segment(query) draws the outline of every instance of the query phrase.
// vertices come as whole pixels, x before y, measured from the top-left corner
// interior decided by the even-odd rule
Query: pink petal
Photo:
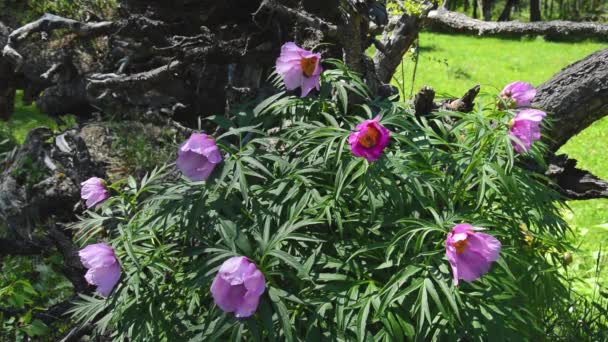
[[[81,261],[86,268],[90,268],[107,267],[112,265],[116,263],[116,259],[112,248],[108,245],[104,243],[98,243],[89,245],[79,251],[79,254]]]
[[[496,261],[499,257],[500,252],[501,248],[501,243],[499,240],[488,234],[482,233],[474,233],[469,236],[468,243],[470,248],[475,251],[481,254],[487,260],[491,262]]]
[[[239,305],[235,311],[235,316],[238,318],[242,318],[249,317],[254,314],[257,309],[259,303],[260,295],[257,295],[250,292],[247,292],[243,298]]]
[[[301,97],[304,97],[308,95],[310,91],[314,88],[318,90],[319,90],[320,86],[320,76],[316,76],[312,75],[314,76],[308,77],[302,76],[302,83],[301,88],[302,90]]]
[[[257,270],[252,263],[253,268],[255,269],[253,273],[245,277],[244,282],[245,287],[247,288],[248,292],[253,294],[259,296],[263,294],[265,290],[265,279],[261,271]]]
[[[120,265],[116,263],[112,265],[107,267],[93,268],[88,271],[85,277],[90,284],[97,285],[97,292],[106,297],[108,297],[119,280],[121,275]]]
[[[186,152],[178,151],[178,158],[176,162],[177,166],[184,175],[192,181],[202,181],[208,179],[208,178],[214,169],[216,164],[212,163],[204,156],[191,151]]]
[[[461,253],[456,256],[456,262],[459,274],[459,278],[469,282],[476,280],[489,271],[491,262],[485,259],[481,254],[474,251],[468,248],[464,248],[466,249]]]
[[[303,78],[304,78],[301,68],[299,69],[293,69],[283,74],[285,86],[287,90],[292,90],[297,88],[301,86],[303,82]]]
[[[242,285],[238,285],[232,286],[218,275],[214,280],[211,287],[211,290],[214,301],[223,311],[228,312],[234,312],[241,304],[246,293],[246,288]]]
[[[103,180],[96,177],[92,177],[86,181],[81,183],[81,198],[86,201],[87,208],[90,208],[100,203],[109,198],[109,193],[106,188]]]

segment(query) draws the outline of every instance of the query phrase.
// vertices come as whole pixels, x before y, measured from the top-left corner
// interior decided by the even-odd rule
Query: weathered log
[[[608,114],[608,48],[596,52],[564,68],[552,78],[539,86],[532,106],[542,108],[547,111],[553,123],[546,135],[551,152],[555,152],[572,137],[580,132],[592,123]]]
[[[608,39],[608,24],[603,24],[587,22],[574,22],[557,20],[553,21],[522,23],[517,21],[503,22],[491,22],[474,19],[460,13],[448,11],[440,7],[439,9],[429,12],[426,22],[428,28],[434,31],[484,36],[511,37],[519,37],[529,35],[533,35],[544,36],[548,39],[555,40],[577,40],[590,38],[607,41]]]

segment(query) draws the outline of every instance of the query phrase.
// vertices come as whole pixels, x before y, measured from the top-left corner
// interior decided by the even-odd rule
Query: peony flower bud
[[[216,304],[225,312],[234,312],[236,317],[248,317],[254,314],[257,308],[261,296],[265,290],[265,279],[262,273],[250,259],[241,256],[229,258],[222,264],[211,286],[211,293]]]

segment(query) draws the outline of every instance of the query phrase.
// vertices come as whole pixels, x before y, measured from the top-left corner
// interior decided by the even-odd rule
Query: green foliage
[[[423,9],[424,1],[418,0],[409,0],[405,1],[399,0],[386,0],[386,6],[387,10],[390,14],[394,16],[398,16],[406,13],[410,15],[416,15],[414,16],[420,15]],[[434,0],[433,3],[438,3]]]
[[[24,186],[26,189],[30,189],[45,178],[47,174],[45,167],[34,160],[30,156],[26,156],[23,158],[18,160],[16,167],[12,170],[11,176],[14,177],[19,184]]]
[[[548,185],[544,176],[522,167],[531,162],[542,163],[542,145],[537,142],[527,157],[514,154],[506,125],[514,113],[485,108],[469,114],[442,112],[431,118],[416,118],[404,104],[371,98],[362,81],[339,62],[330,60],[334,67],[324,73],[320,96],[301,99],[281,92],[259,103],[254,109],[235,112],[234,119],[212,118],[225,131],[215,139],[227,156],[207,182],[169,181],[165,176],[173,167],[160,168],[138,183],[133,177],[112,186],[118,194],[104,203],[97,212],[90,212],[74,228],[82,245],[105,239],[113,245],[122,267],[122,279],[109,300],[84,295],[71,312],[81,323],[96,322],[98,332],[110,332],[115,340],[349,340],[518,340],[544,337],[543,321],[551,314],[559,313],[570,296],[561,268],[561,256],[569,247],[563,238],[569,230],[560,216],[561,199]],[[210,298],[209,287],[219,265],[233,255],[244,255],[254,260],[267,279],[267,290],[254,317],[238,320],[218,309]],[[486,228],[504,244],[500,259],[488,274],[478,281],[453,287],[443,243],[451,226],[466,221]],[[361,120],[381,115],[381,123],[391,130],[391,143],[377,163],[351,156],[346,139]]]
[[[115,15],[117,4],[117,0],[0,0],[0,17],[8,19],[8,24],[14,28],[18,26],[37,19],[45,13],[50,13],[78,20],[84,20],[88,14],[93,14],[105,19],[109,19]]]
[[[50,339],[54,336],[59,336],[60,330],[54,331],[41,320],[38,314],[46,308],[66,299],[72,291],[72,285],[53,268],[59,267],[63,261],[60,256],[53,256],[43,259],[36,259],[21,257],[4,257],[0,266],[0,341],[27,341],[27,337]]]
[[[87,14],[94,14],[102,18],[110,18],[114,15],[117,5],[117,0],[29,0],[29,6],[33,14],[51,13],[79,20],[82,20],[86,18]]]

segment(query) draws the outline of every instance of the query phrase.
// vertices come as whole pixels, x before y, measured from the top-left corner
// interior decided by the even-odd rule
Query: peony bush
[[[89,283],[99,287],[96,295],[81,294],[71,313],[80,324],[94,323],[96,333],[110,335],[115,341],[287,340],[397,341],[402,340],[518,340],[544,337],[544,320],[562,308],[569,294],[561,271],[561,256],[569,247],[563,241],[568,229],[558,213],[564,203],[541,172],[544,145],[539,141],[544,111],[527,108],[534,93],[524,82],[506,87],[493,107],[481,107],[470,113],[440,112],[419,118],[407,104],[372,97],[362,80],[338,60],[325,59],[290,42],[283,47],[273,80],[283,90],[252,107],[245,105],[227,120],[224,116],[210,118],[219,128],[218,133],[196,132],[179,147],[176,165],[162,166],[139,181],[133,178],[110,185],[97,181],[82,193],[91,208],[75,227]]]

